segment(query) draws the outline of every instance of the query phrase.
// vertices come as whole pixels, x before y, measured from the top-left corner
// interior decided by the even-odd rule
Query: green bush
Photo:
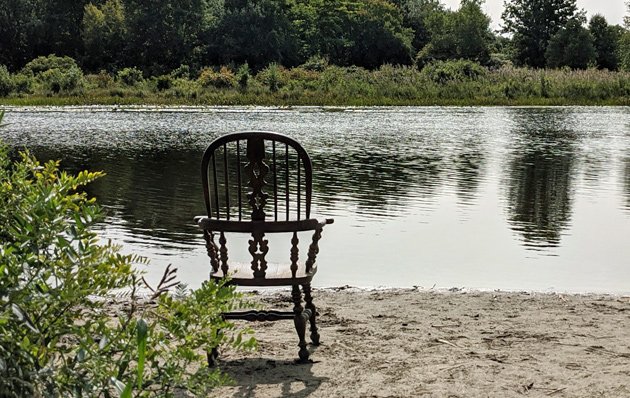
[[[85,76],[88,82],[94,85],[99,88],[103,89],[110,88],[114,85],[114,79],[111,74],[104,70],[102,70],[97,74]]]
[[[175,79],[190,79],[191,74],[189,65],[182,64],[184,65],[181,65],[177,68],[172,71],[171,71],[170,75]]]
[[[121,70],[117,73],[117,77],[119,81],[123,82],[126,86],[133,86],[144,81],[144,79],[142,71],[134,67],[129,68],[125,68]]]
[[[42,83],[44,89],[56,94],[61,92],[70,93],[81,90],[84,84],[83,72],[77,67],[73,67],[66,70],[58,69],[56,68],[47,70],[37,75],[37,79]]]
[[[48,56],[40,56],[26,64],[22,71],[27,74],[31,74],[35,76],[52,69],[66,70],[74,68],[78,68],[76,61],[70,57],[67,56],[61,57],[52,54]]]
[[[198,81],[203,87],[228,88],[233,88],[236,84],[236,78],[233,72],[228,68],[223,65],[217,73],[210,68],[204,68],[201,72]]]
[[[312,56],[303,63],[300,67],[303,69],[310,71],[321,72],[325,70],[329,65],[329,60],[327,57],[317,56]]]
[[[0,97],[4,97],[9,95],[15,88],[13,79],[11,75],[5,65],[0,65]]]
[[[69,93],[75,93],[82,90],[84,85],[84,78],[83,73],[76,63],[75,60],[69,57],[60,57],[53,55],[45,56],[41,56],[29,62],[22,70],[23,79],[22,77],[21,86],[22,92],[30,92],[29,76],[33,76],[42,86],[47,91],[54,93],[58,93],[62,92]]]
[[[427,64],[422,70],[422,74],[435,83],[444,84],[450,81],[455,81],[476,80],[480,77],[484,76],[487,72],[485,68],[476,62],[465,60],[458,60],[454,61],[437,61]]]
[[[258,73],[257,79],[267,86],[272,93],[276,92],[285,85],[287,84],[287,80],[285,74],[285,69],[277,64],[273,63]]]
[[[169,75],[163,75],[158,77],[157,77],[155,81],[156,83],[156,89],[159,91],[163,91],[167,90],[171,88],[173,84],[173,80],[171,76]]]
[[[251,78],[251,72],[248,64],[244,63],[238,69],[236,74],[236,78],[238,82],[239,87],[244,90],[248,87],[250,76]]]
[[[168,270],[151,298],[156,304],[140,300],[136,294],[141,277],[132,265],[141,258],[119,254],[119,248],[111,243],[101,244],[92,227],[103,219],[99,206],[84,193],[83,187],[103,174],[84,171],[75,176],[59,170],[59,163],[52,161],[42,164],[26,153],[20,153],[18,161],[11,161],[6,147],[0,150],[0,397],[111,396],[113,387],[125,396],[150,397],[172,396],[177,388],[202,396],[213,385],[226,381],[217,370],[211,370],[204,366],[205,352],[223,342],[242,348],[252,347],[255,342],[222,318],[221,313],[243,305],[242,299],[232,288],[209,282],[190,294],[169,295],[168,288],[173,286],[173,272]],[[123,298],[118,306],[112,304],[112,291],[117,291]]]
[[[15,92],[22,94],[31,94],[33,91],[33,77],[29,75],[21,73],[13,75],[13,82],[15,86]]]

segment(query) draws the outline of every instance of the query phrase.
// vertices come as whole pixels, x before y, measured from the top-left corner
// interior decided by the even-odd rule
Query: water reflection
[[[457,189],[457,194],[463,204],[471,204],[477,195],[479,184],[482,179],[483,166],[486,164],[486,158],[481,141],[478,137],[470,138],[464,140],[460,150],[456,153],[454,161]]]
[[[10,110],[6,128],[0,130],[0,137],[13,147],[27,147],[42,159],[62,159],[62,167],[74,172],[84,169],[107,171],[107,176],[87,188],[105,206],[109,216],[101,232],[124,246],[126,251],[145,255],[161,264],[172,263],[182,269],[184,281],[193,283],[207,273],[207,256],[198,230],[191,219],[204,211],[199,169],[203,149],[219,134],[253,128],[285,132],[303,144],[314,162],[314,213],[336,218],[336,225],[327,231],[322,256],[319,286],[351,285],[428,286],[474,286],[488,288],[591,290],[627,292],[630,225],[630,134],[627,108],[370,108],[327,113],[317,109],[202,108],[117,112],[106,107],[86,110],[70,108],[48,112],[37,109]]]
[[[569,227],[572,213],[572,191],[575,175],[578,136],[570,126],[571,120],[564,110],[552,109],[525,110],[518,109],[513,111],[515,123],[512,152],[507,169],[507,207],[510,227],[521,234],[527,247],[535,248],[559,246],[562,233]]]
[[[161,238],[161,242],[171,240],[180,244],[197,239],[191,217],[202,214],[205,208],[200,187],[199,164],[199,154],[197,150],[186,150],[178,149],[145,151],[141,153],[134,151],[125,151],[118,148],[109,150],[98,148],[91,150],[67,148],[61,151],[48,148],[34,148],[34,152],[42,159],[63,159],[62,168],[76,172],[84,169],[105,171],[107,176],[86,187],[88,194],[97,198],[99,202],[105,205],[108,216],[118,218],[118,222],[122,222],[132,235],[147,235]]]

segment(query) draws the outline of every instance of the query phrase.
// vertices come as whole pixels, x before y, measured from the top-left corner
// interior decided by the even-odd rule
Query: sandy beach
[[[518,292],[438,291],[430,289],[386,290],[369,291],[350,288],[315,289],[314,295],[318,309],[322,345],[310,348],[312,363],[297,365],[297,338],[292,321],[251,324],[259,341],[259,350],[249,353],[226,350],[221,354],[219,366],[234,379],[234,385],[213,390],[212,397],[544,397],[630,397],[630,296],[578,295]],[[266,293],[256,296],[267,307],[286,308],[291,306],[289,293]]]

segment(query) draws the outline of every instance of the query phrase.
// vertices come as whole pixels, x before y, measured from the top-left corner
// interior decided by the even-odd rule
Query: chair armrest
[[[321,220],[313,218],[311,219],[287,221],[243,221],[221,220],[210,218],[206,216],[198,216],[193,219],[201,229],[213,231],[236,232],[250,232],[259,231],[267,233],[294,232],[316,230],[334,222],[332,218]]]

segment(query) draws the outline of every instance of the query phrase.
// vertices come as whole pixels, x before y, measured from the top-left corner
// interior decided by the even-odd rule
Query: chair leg
[[[311,293],[311,287],[310,282],[302,286],[303,288],[306,305],[304,306],[311,311],[310,322],[310,337],[312,344],[318,346],[320,343],[320,338],[316,324],[316,310]]]
[[[218,358],[219,354],[218,347],[213,347],[211,351],[206,353],[207,355],[207,359],[208,367],[212,368],[216,365],[216,361]]]
[[[306,317],[309,316],[305,312],[302,306],[301,301],[301,293],[298,285],[292,285],[292,297],[294,304],[294,320],[295,326],[299,339],[299,357],[301,362],[306,362],[309,357],[309,353],[307,349],[307,344],[305,339],[306,329]]]

